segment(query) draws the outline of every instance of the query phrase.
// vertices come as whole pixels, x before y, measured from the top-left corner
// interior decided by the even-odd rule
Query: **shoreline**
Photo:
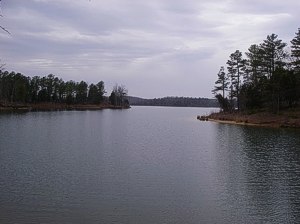
[[[289,128],[300,129],[300,109],[292,111],[283,111],[279,114],[275,114],[267,112],[260,112],[252,114],[234,113],[225,113],[221,112],[217,113],[213,113],[207,116],[198,116],[197,119],[201,120],[205,120],[225,124],[241,125],[250,126],[260,127],[283,128]]]
[[[209,119],[208,120],[208,121],[218,123],[224,124],[237,125],[247,126],[260,127],[268,127],[275,128],[279,128],[282,127],[275,124],[265,124],[259,123],[261,124],[255,123],[251,123],[241,122],[225,120]]]
[[[76,111],[93,110],[114,109],[128,109],[131,107],[129,106],[116,106],[109,104],[69,104],[71,105],[60,103],[38,103],[36,104],[14,104],[0,105],[0,112],[28,112],[49,111]]]

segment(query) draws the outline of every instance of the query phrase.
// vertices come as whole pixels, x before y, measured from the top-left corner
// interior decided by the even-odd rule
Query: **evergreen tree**
[[[116,94],[114,91],[112,91],[109,97],[110,104],[116,106],[117,105]]]
[[[246,59],[245,61],[242,57],[242,53],[238,50],[235,51],[235,52],[230,55],[230,59],[227,62],[228,67],[227,68],[229,75],[231,79],[231,83],[233,92],[232,93],[237,99],[237,103],[238,111],[240,108],[240,95],[239,97],[241,83],[243,75],[244,75],[246,68]]]
[[[105,82],[101,81],[96,84],[97,90],[97,94],[99,103],[103,102],[103,97],[106,92],[105,90],[104,83]]]
[[[96,103],[96,104],[104,102],[103,101],[103,97],[105,93],[104,83],[105,82],[101,81],[96,84],[92,84],[89,86],[88,101],[91,103]]]
[[[76,103],[85,103],[87,100],[88,88],[88,84],[84,81],[82,81],[76,85]]]
[[[65,86],[66,102],[67,104],[71,104],[74,103],[76,92],[76,82],[75,82],[72,80],[65,82]]]
[[[222,93],[222,97],[225,98],[225,91],[229,90],[228,89],[229,83],[229,79],[225,72],[225,70],[223,66],[222,66],[219,71],[217,75],[218,75],[218,78],[216,82],[214,83],[217,85],[215,85],[213,90],[211,91],[216,95],[217,92],[221,91]]]
[[[224,113],[225,112],[229,112],[233,110],[233,108],[231,102],[227,99],[229,98],[225,98],[220,94],[218,94],[214,97],[216,97],[220,106]]]
[[[13,101],[15,102],[24,103],[27,101],[28,101],[29,96],[28,92],[30,84],[29,79],[30,78],[26,77],[19,73],[17,73],[14,78],[14,90]]]
[[[58,86],[58,98],[59,102],[64,102],[66,97],[66,86],[65,82],[61,79],[59,79],[57,84]]]
[[[47,99],[48,103],[50,100],[50,103],[53,99],[54,89],[54,82],[55,76],[53,74],[49,74],[45,79],[45,86],[47,94]]]
[[[98,97],[98,90],[96,85],[92,84],[90,84],[88,94],[88,102],[94,104],[99,102]]]
[[[292,51],[291,49],[291,55],[293,59],[293,60],[292,64],[294,65],[296,70],[299,71],[300,71],[300,28],[298,28],[298,33],[297,31],[296,36],[291,42],[292,46],[291,44]]]
[[[284,49],[285,48],[287,44],[278,39],[278,35],[273,34],[269,35],[268,35],[266,41],[265,39],[261,45],[264,54],[263,61],[265,67],[265,71],[268,78],[270,79],[274,73],[276,68],[283,68],[285,64],[284,59],[288,58],[287,57],[287,54]]]
[[[255,85],[257,85],[259,80],[262,78],[263,70],[263,62],[264,52],[262,48],[258,45],[255,44],[251,45],[247,52],[245,54],[247,57],[246,65],[247,67],[244,76],[244,82],[248,83],[252,83]]]

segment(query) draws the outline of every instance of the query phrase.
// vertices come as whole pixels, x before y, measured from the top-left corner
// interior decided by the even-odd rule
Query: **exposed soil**
[[[276,114],[268,112],[260,112],[252,114],[238,113],[224,113],[220,112],[218,113],[214,113],[208,116],[207,117],[209,121],[214,121],[222,123],[226,123],[257,126],[271,127],[280,128],[278,127],[291,128],[300,128],[300,109],[295,109],[293,110],[286,110]]]

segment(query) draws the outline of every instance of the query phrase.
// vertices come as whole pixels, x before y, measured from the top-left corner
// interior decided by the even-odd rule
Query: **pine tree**
[[[228,90],[229,80],[228,76],[226,75],[225,70],[223,66],[222,65],[217,75],[218,77],[217,81],[214,83],[217,85],[215,85],[213,90],[212,91],[215,96],[217,92],[222,91],[222,95],[224,99],[225,97],[225,91],[227,91]]]
[[[263,70],[263,63],[262,63],[264,55],[262,48],[258,45],[254,44],[252,45],[251,45],[247,52],[245,54],[247,57],[247,66],[246,71],[244,77],[244,82],[247,83],[252,83],[256,86],[257,85],[259,80],[262,78]]]
[[[292,50],[291,51],[291,55],[293,59],[292,65],[293,64],[297,70],[300,70],[300,28],[298,28],[298,32],[296,33],[296,37],[291,41],[292,47],[291,45]]]
[[[274,73],[276,68],[283,68],[285,64],[283,60],[287,58],[287,54],[284,49],[287,45],[287,44],[278,39],[278,35],[274,34],[270,34],[272,35],[268,35],[266,40],[264,40],[260,47],[261,47],[264,53],[263,62],[264,62],[265,70],[269,79],[273,76]]]
[[[239,97],[241,82],[242,81],[241,79],[245,73],[246,67],[246,59],[245,61],[242,57],[242,53],[238,50],[235,51],[235,52],[230,55],[230,59],[227,62],[228,67],[227,68],[229,75],[231,79],[231,83],[233,92],[232,93],[237,99],[237,103],[238,111],[240,108],[240,95]]]

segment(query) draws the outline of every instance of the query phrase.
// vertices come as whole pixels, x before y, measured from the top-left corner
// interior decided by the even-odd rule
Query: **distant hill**
[[[138,97],[128,96],[127,98],[130,104],[130,105],[145,106],[164,106],[185,107],[219,107],[219,105],[216,99],[201,98],[183,97],[168,97],[149,99],[140,98]]]

